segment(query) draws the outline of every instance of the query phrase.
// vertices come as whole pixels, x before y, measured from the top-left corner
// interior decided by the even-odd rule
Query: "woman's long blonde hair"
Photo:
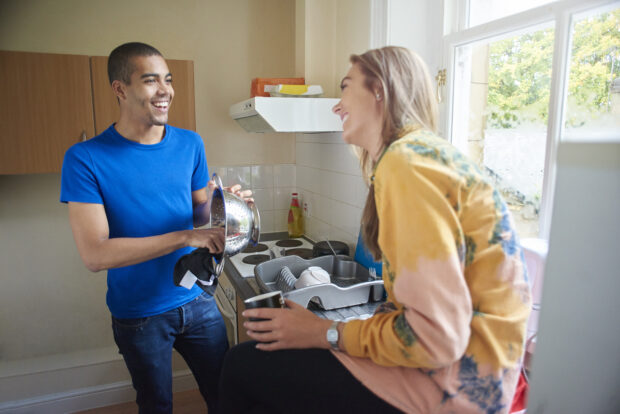
[[[420,128],[436,132],[438,114],[437,103],[427,66],[417,54],[405,48],[390,46],[371,50],[359,55],[351,55],[350,64],[357,65],[365,77],[365,86],[373,92],[379,90],[383,99],[382,150],[401,137],[405,130]],[[357,149],[363,175],[370,188],[362,216],[362,236],[367,247],[377,261],[382,256],[378,243],[379,224],[375,201],[374,186],[372,179],[375,164],[366,149]]]

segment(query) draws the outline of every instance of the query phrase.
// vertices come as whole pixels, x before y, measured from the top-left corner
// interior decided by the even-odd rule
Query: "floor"
[[[206,405],[199,391],[197,390],[192,390],[174,393],[173,398],[173,406],[174,414],[182,414],[207,413]],[[104,407],[78,412],[78,414],[134,414],[138,413],[138,408],[135,402],[130,402]]]

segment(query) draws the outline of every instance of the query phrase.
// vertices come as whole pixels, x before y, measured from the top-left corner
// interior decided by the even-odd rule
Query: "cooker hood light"
[[[333,107],[340,100],[331,98],[299,98],[277,97],[255,97],[230,106],[229,115],[236,121],[248,132],[264,133],[269,132],[290,132],[309,133],[332,132],[342,131],[342,123],[339,117],[331,111]]]

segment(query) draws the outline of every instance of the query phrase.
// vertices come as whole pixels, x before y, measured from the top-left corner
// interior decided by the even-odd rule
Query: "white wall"
[[[415,0],[388,0],[388,25],[387,44],[406,47],[418,53],[427,64],[431,75],[434,77],[441,65],[441,41],[443,33],[443,1]]]
[[[620,290],[620,258],[618,254],[618,236],[620,232],[620,218],[617,211],[620,201],[620,139],[613,143],[562,143],[559,148],[556,187],[540,315],[538,339],[531,372],[532,382],[527,412],[570,413],[606,413],[617,412],[620,405],[620,353],[617,346],[620,341],[620,326],[618,319],[620,304],[618,297]]]
[[[318,241],[326,239],[342,241],[348,243],[353,255],[358,235],[362,210],[366,199],[367,189],[362,179],[358,161],[350,146],[342,141],[341,133],[329,134],[298,134],[296,142],[297,150],[297,185],[303,202],[307,205],[309,216],[306,220],[306,232],[309,237]]]
[[[442,41],[444,22],[444,6],[452,2],[448,0],[389,0],[386,5],[387,11],[387,31],[386,40],[389,45],[406,47],[418,53],[428,66],[430,76],[433,80],[440,69],[445,69],[447,64],[445,59]],[[446,110],[445,104],[446,98],[444,89],[443,102],[439,104],[439,134],[443,136],[443,129]]]

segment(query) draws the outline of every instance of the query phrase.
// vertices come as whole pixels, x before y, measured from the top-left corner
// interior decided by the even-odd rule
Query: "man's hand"
[[[236,184],[230,187],[224,187],[224,190],[237,196],[244,200],[246,203],[254,201],[252,197],[252,191],[250,190],[242,190],[242,188],[240,184]]]
[[[210,253],[219,253],[223,252],[225,245],[225,241],[224,228],[211,228],[207,229],[199,229],[189,230],[189,236],[188,245],[192,247],[201,248],[207,248]]]
[[[217,186],[213,180],[209,180],[205,188],[192,192],[193,214],[194,227],[201,227],[209,223],[210,219],[210,209],[212,196],[214,191]],[[252,190],[241,190],[241,185],[237,184],[230,187],[223,187],[223,190],[233,194],[243,199],[246,203],[253,202],[252,194]]]

